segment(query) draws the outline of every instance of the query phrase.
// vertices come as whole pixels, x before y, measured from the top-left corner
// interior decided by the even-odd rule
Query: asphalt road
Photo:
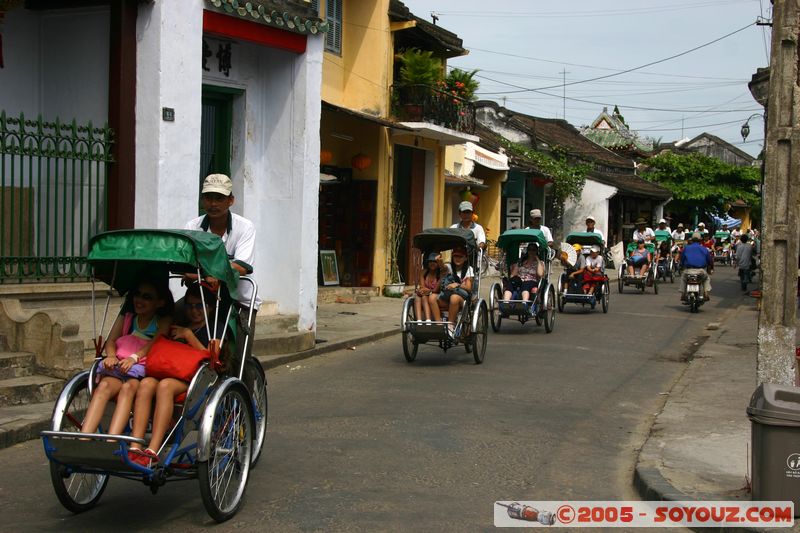
[[[677,285],[662,285],[660,295],[613,289],[609,314],[570,305],[557,317],[554,332],[546,335],[542,326],[504,321],[500,333],[490,334],[485,363],[477,366],[461,346],[445,353],[434,347],[422,347],[414,364],[404,362],[399,336],[376,343],[307,360],[269,372],[270,416],[265,453],[249,482],[243,509],[228,523],[214,527],[214,531],[485,531],[493,529],[494,500],[612,500],[637,498],[630,484],[636,454],[667,391],[682,370],[705,326],[743,299],[731,268],[718,268],[713,300],[694,316],[678,303]],[[198,531],[212,527],[194,481],[167,485],[155,497],[140,483],[113,479],[97,508],[76,517],[63,509],[52,492],[46,460],[38,440],[0,451],[0,531],[102,531],[122,527],[129,531]]]

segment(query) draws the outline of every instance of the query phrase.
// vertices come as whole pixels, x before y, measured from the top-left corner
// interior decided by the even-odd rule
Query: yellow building
[[[400,64],[399,54],[410,49],[429,51],[443,74],[447,59],[467,53],[457,35],[415,16],[399,0],[319,0],[320,15],[331,24],[326,39],[323,66],[321,127],[319,235],[320,250],[335,250],[337,258],[340,284],[347,286],[382,286],[388,282],[389,268],[387,241],[389,234],[387,223],[394,204],[403,213],[406,223],[396,260],[403,280],[413,283],[417,261],[410,244],[410,237],[424,228],[451,224],[454,220],[452,206],[455,187],[447,186],[446,173],[445,147],[480,141],[475,134],[474,106],[467,102],[455,106],[434,85],[416,86],[407,81],[399,84]],[[499,185],[496,202],[492,192],[481,193],[480,207],[486,206],[486,216],[500,218],[489,207],[499,203]]]

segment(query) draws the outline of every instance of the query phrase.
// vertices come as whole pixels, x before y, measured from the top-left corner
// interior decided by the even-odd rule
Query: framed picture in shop
[[[520,217],[522,214],[522,198],[506,198],[506,217]]]
[[[320,270],[322,285],[326,286],[335,285],[339,285],[340,281],[339,282],[338,264],[335,250],[320,250]]]
[[[506,219],[506,230],[515,229],[521,229],[521,217],[517,216],[513,217],[509,215]]]

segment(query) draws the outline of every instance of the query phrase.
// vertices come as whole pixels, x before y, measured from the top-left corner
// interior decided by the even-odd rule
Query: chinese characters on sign
[[[218,63],[218,72],[223,73],[226,77],[230,77],[230,71],[232,67],[232,50],[231,43],[218,43],[218,48],[215,55],[211,47],[205,39],[203,40],[202,63],[203,70],[208,72],[212,70],[208,65],[209,58],[216,56]]]

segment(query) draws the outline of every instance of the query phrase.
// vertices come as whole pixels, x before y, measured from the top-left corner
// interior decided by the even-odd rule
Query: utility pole
[[[773,28],[766,133],[764,179],[762,198],[763,227],[762,232],[762,298],[759,316],[757,374],[758,384],[764,382],[793,385],[795,381],[796,302],[798,255],[798,197],[800,172],[800,88],[798,84],[798,34],[800,8],[798,0],[775,0],[773,7]]]
[[[571,72],[566,71],[565,69],[561,71],[563,83],[562,81],[562,96],[563,118],[566,122],[566,94],[565,96],[566,90],[566,74]]]

